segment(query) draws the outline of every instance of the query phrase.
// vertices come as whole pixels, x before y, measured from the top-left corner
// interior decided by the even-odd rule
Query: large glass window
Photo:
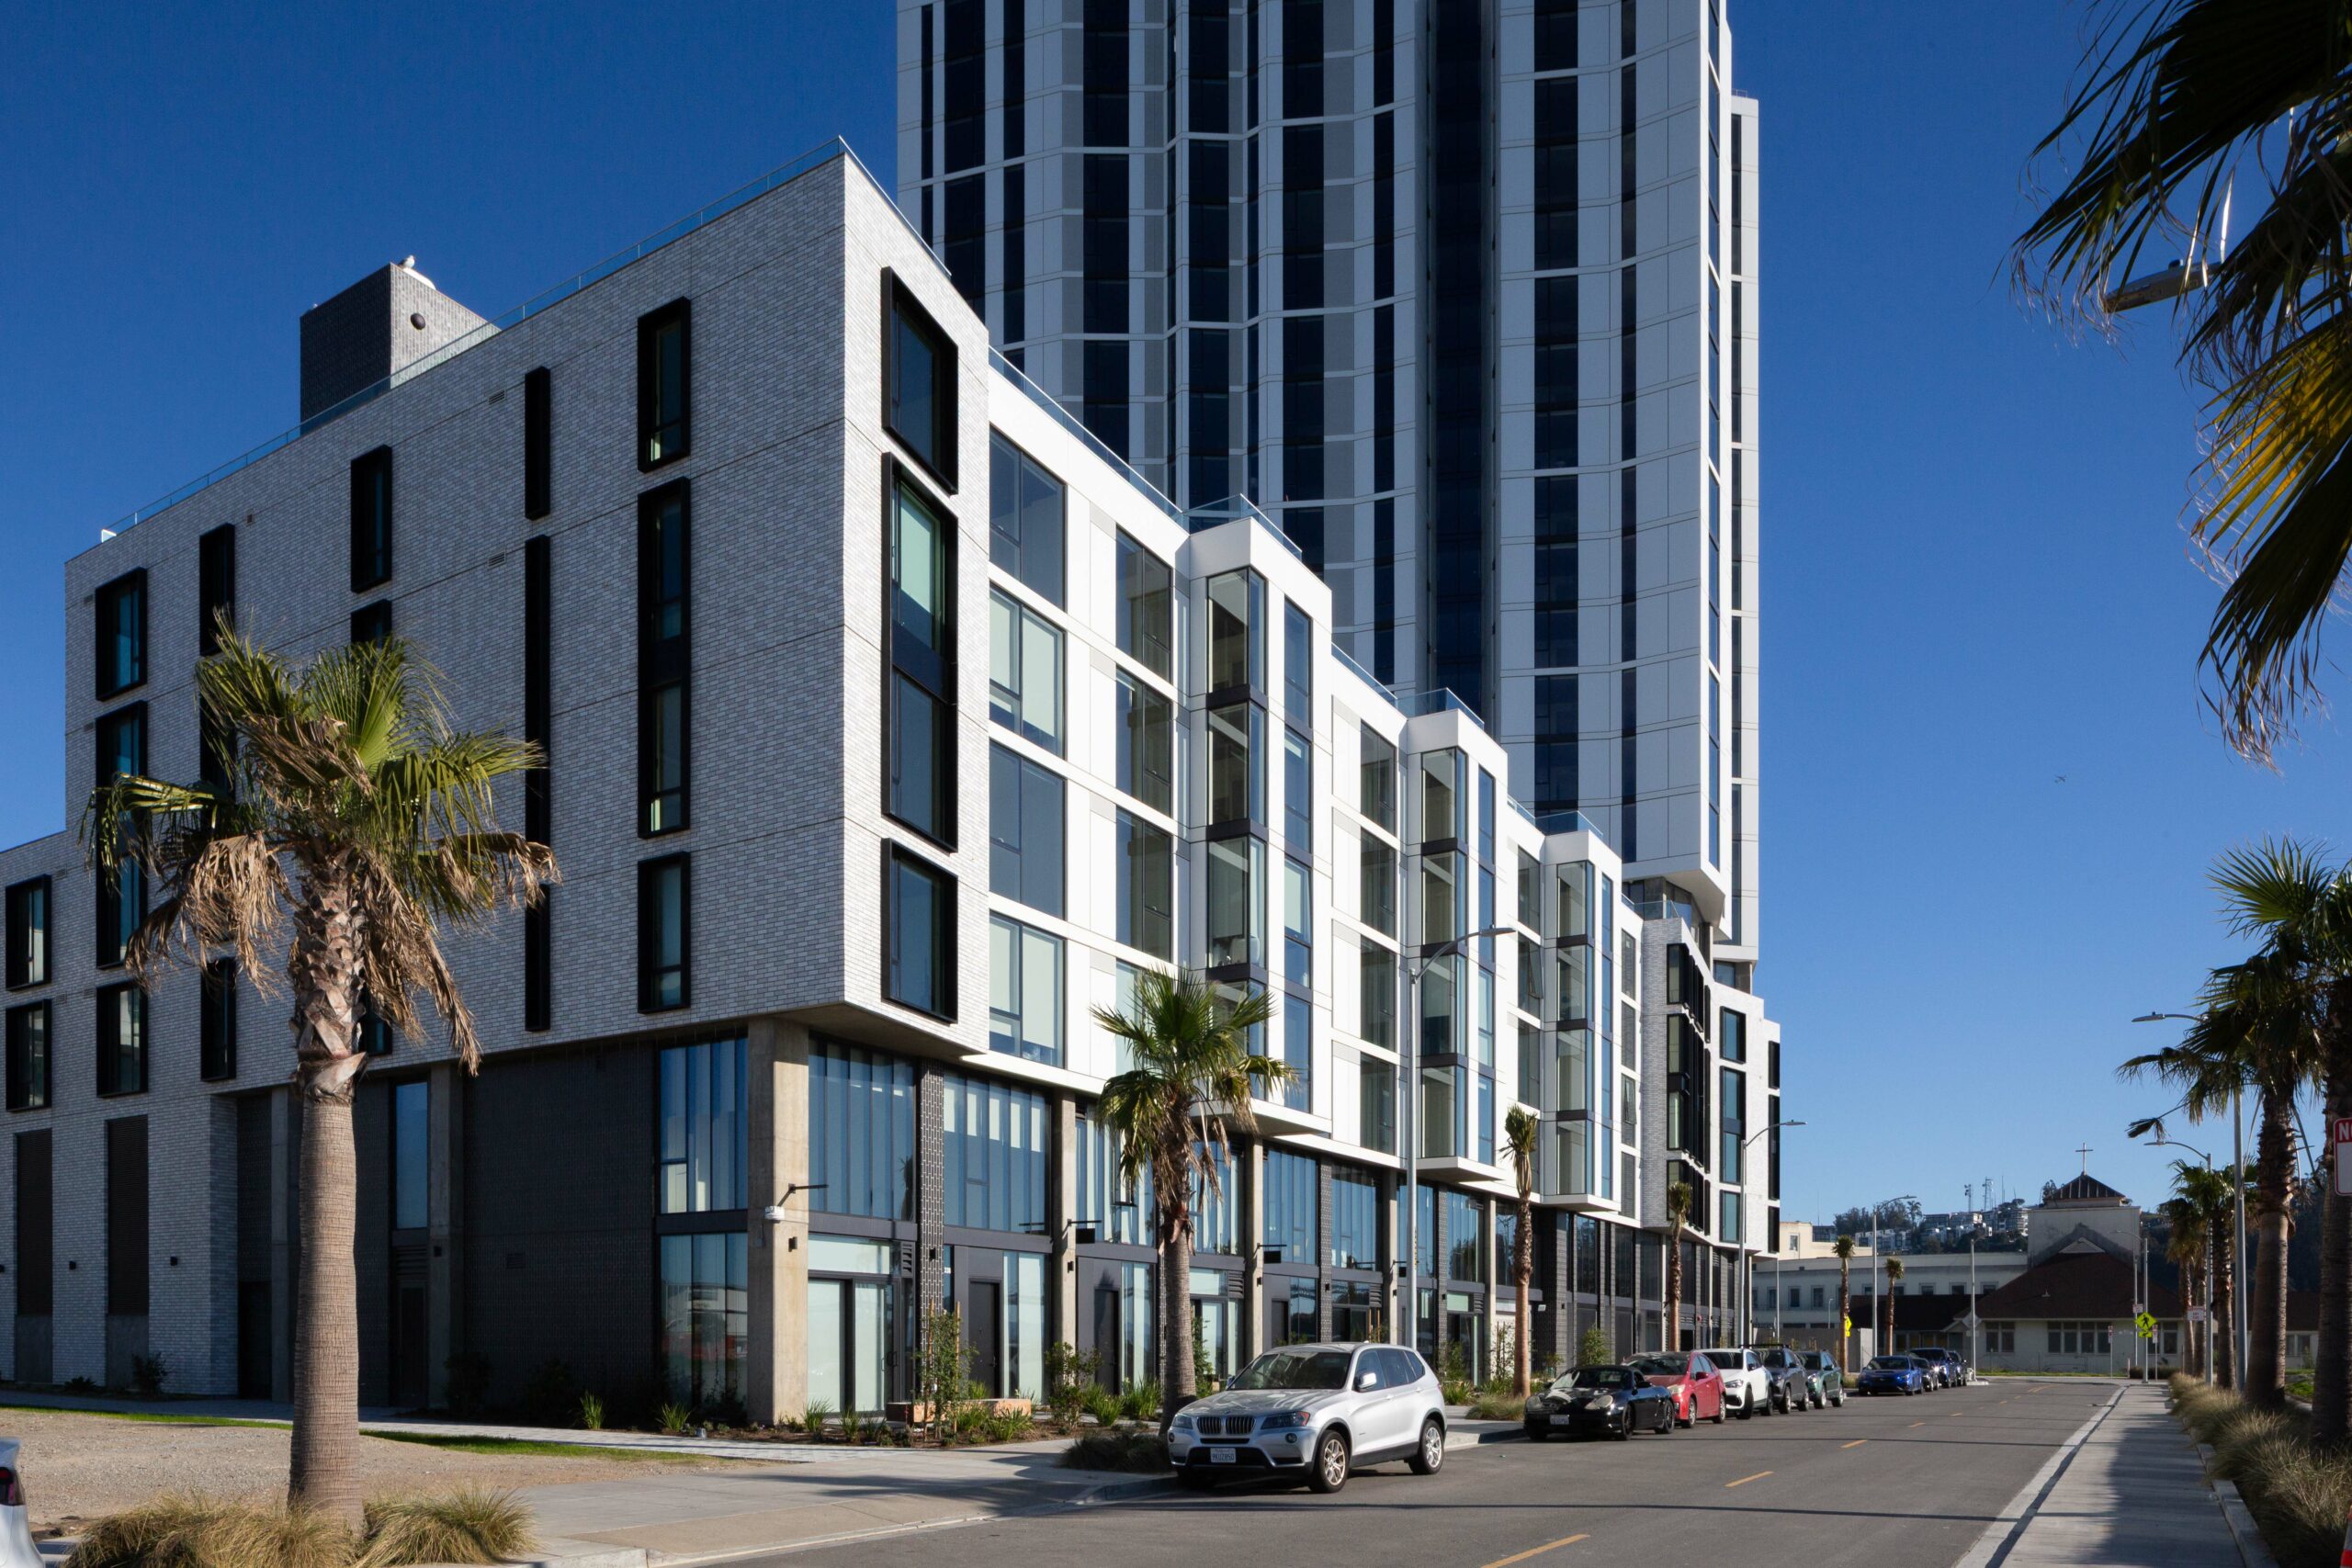
[[[1265,711],[1253,703],[1243,701],[1210,708],[1205,712],[1209,747],[1209,821],[1213,824],[1264,821]]]
[[[660,1213],[681,1214],[744,1210],[748,1207],[748,1136],[749,1096],[746,1039],[738,1037],[663,1048],[659,1056],[657,1190]],[[811,1111],[817,1107],[818,1054],[811,1052]],[[822,1168],[813,1156],[815,1125],[812,1115],[812,1173]]]
[[[947,337],[900,281],[890,278],[891,303],[885,395],[888,427],[916,459],[952,489],[956,482],[956,368],[955,352]]]
[[[1380,1210],[1377,1183],[1368,1178],[1361,1178],[1335,1166],[1331,1173],[1332,1208],[1332,1233],[1329,1261],[1331,1267],[1374,1270],[1380,1267],[1379,1223]]]
[[[1196,1140],[1194,1149],[1198,1162],[1191,1180],[1190,1191],[1195,1228],[1194,1251],[1230,1255],[1236,1254],[1236,1218],[1238,1212],[1238,1190],[1230,1148],[1218,1148]],[[1207,1178],[1211,1169],[1216,1176],[1214,1186]]]
[[[1261,1239],[1270,1252],[1279,1250],[1281,1263],[1313,1264],[1317,1258],[1317,1217],[1319,1200],[1319,1169],[1314,1158],[1270,1149],[1263,1156],[1262,1231]]]
[[[1118,729],[1116,761],[1116,782],[1118,788],[1146,805],[1164,813],[1173,813],[1174,732],[1173,704],[1168,696],[1122,671],[1117,677]]]
[[[1361,759],[1359,768],[1360,810],[1363,816],[1393,833],[1396,827],[1396,753],[1395,745],[1366,726],[1360,732]]]
[[[1063,1030],[1063,942],[1057,936],[1001,916],[990,917],[990,1046],[994,1050],[1055,1065],[1060,1064]]]
[[[222,1081],[234,1078],[237,1071],[237,966],[235,959],[224,958],[207,962],[200,973],[199,996],[199,1077],[205,1081]]]
[[[741,1402],[749,1312],[747,1235],[738,1231],[664,1235],[659,1238],[662,1308],[662,1353],[666,1390],[670,1397],[695,1410]]]
[[[1287,859],[1283,861],[1283,927],[1284,940],[1283,977],[1295,986],[1311,987],[1313,981],[1312,897],[1311,873],[1305,863]]]
[[[1244,689],[1254,692],[1263,690],[1264,581],[1255,571],[1245,569],[1221,574],[1209,580],[1205,594],[1208,611],[1208,689],[1213,692]]]
[[[1365,926],[1391,937],[1396,936],[1397,852],[1394,847],[1366,835],[1360,842],[1360,915]]]
[[[1206,846],[1206,906],[1208,961],[1210,964],[1265,964],[1265,847],[1261,841],[1247,836],[1211,840]]]
[[[1117,813],[1118,855],[1117,878],[1117,941],[1163,958],[1174,958],[1173,885],[1174,875],[1173,840],[1170,834],[1123,808]]]
[[[678,854],[641,863],[639,868],[639,1008],[643,1013],[684,1008],[690,1000],[689,898],[690,875],[688,856]]]
[[[954,980],[955,881],[950,875],[894,844],[888,848],[886,870],[884,996],[888,999],[942,1018],[954,1016]]]
[[[1384,946],[1365,941],[1360,948],[1360,1036],[1369,1043],[1388,1049],[1396,1049],[1396,1021],[1397,1007],[1397,977],[1396,955]]]
[[[638,331],[639,468],[646,472],[685,456],[689,449],[689,301],[682,298],[639,318]]]
[[[1417,843],[1465,839],[1468,829],[1468,793],[1465,777],[1467,763],[1464,753],[1453,749],[1423,752],[1419,759]]]
[[[1423,854],[1421,858],[1421,895],[1418,940],[1424,944],[1442,942],[1463,935],[1465,928],[1462,924],[1464,895],[1462,881],[1465,857],[1458,851]]]
[[[5,912],[6,951],[5,971],[5,985],[11,989],[45,984],[50,980],[49,942],[51,879],[43,875],[9,886],[6,891]]]
[[[1045,1096],[982,1079],[949,1073],[944,1076],[943,1182],[947,1225],[1003,1231],[1041,1228],[1046,1222],[1046,1110]]]
[[[19,1111],[45,1108],[50,1102],[50,1043],[51,1015],[49,1002],[31,1002],[6,1010],[6,1110]]]
[[[1312,1005],[1307,998],[1295,993],[1282,996],[1283,1058],[1290,1069],[1290,1076],[1282,1088],[1281,1100],[1287,1108],[1299,1111],[1312,1111],[1313,1102],[1314,1061]]]
[[[1422,1158],[1456,1158],[1463,1153],[1461,1145],[1459,1072],[1451,1066],[1423,1066],[1421,1073],[1419,1132]]]
[[[1396,1070],[1395,1065],[1380,1058],[1366,1055],[1359,1064],[1360,1138],[1365,1149],[1392,1154],[1396,1153]]]
[[[1295,853],[1310,852],[1313,843],[1312,743],[1297,731],[1286,728],[1283,730],[1284,779],[1284,831],[1288,848]]]
[[[392,450],[384,446],[353,459],[350,468],[349,555],[349,586],[355,593],[388,581],[392,574],[393,516],[392,497]]]
[[[1063,487],[1057,479],[999,434],[991,433],[990,498],[991,560],[1057,606],[1064,604],[1065,505]]]
[[[1173,589],[1170,567],[1122,531],[1116,539],[1120,593],[1117,616],[1117,639],[1119,649],[1163,678],[1172,678]]]
[[[147,620],[146,571],[139,569],[115,580],[97,590],[95,604],[96,697],[104,701],[144,682]]]
[[[144,869],[136,860],[127,860],[113,869],[96,873],[96,962],[101,968],[119,964],[146,911],[146,877]],[[146,774],[145,705],[140,702],[107,715],[96,722],[96,783],[101,788],[121,776]]]
[[[1116,1134],[1085,1113],[1076,1119],[1078,1184],[1076,1217],[1080,1225],[1091,1227],[1100,1242],[1148,1246],[1153,1240],[1150,1226],[1152,1194],[1148,1169],[1141,1172],[1131,1189],[1118,1173],[1120,1141]]]
[[[1725,1062],[1741,1063],[1747,1061],[1747,1015],[1732,1008],[1726,1007],[1718,1010],[1718,1041],[1721,1058]]]
[[[990,593],[990,714],[993,721],[1057,753],[1063,751],[1063,640],[1061,632],[1042,617],[1001,592]]]
[[[1053,916],[1062,916],[1065,905],[1066,784],[1058,774],[1002,745],[990,747],[990,890]]]
[[[1312,625],[1310,617],[1296,604],[1284,600],[1284,716],[1286,723],[1311,733],[1313,728],[1312,698]]]
[[[808,1071],[809,1203],[813,1210],[879,1219],[913,1218],[911,1172],[915,1153],[913,1071],[905,1060],[821,1039],[811,1044]]]
[[[145,1032],[145,992],[134,983],[121,983],[99,987],[96,993],[96,1087],[100,1096],[142,1092],[148,1086]]]
[[[1481,1245],[1481,1225],[1486,1203],[1460,1190],[1446,1189],[1444,1194],[1449,1279],[1461,1281],[1486,1282],[1488,1278],[1487,1249]]]
[[[686,488],[681,482],[644,493],[639,502],[639,835],[649,837],[681,829],[688,824],[689,528]]]
[[[430,1094],[428,1080],[417,1079],[395,1084],[392,1090],[392,1227],[396,1230],[426,1228],[430,1216]]]
[[[903,479],[895,489],[890,531],[891,617],[887,811],[894,818],[942,844],[954,841],[954,650],[952,560],[949,531],[937,512]]]

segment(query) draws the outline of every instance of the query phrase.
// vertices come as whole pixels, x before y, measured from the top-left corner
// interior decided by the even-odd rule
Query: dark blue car
[[[1905,1355],[1887,1355],[1875,1358],[1860,1371],[1856,1380],[1856,1393],[1865,1394],[1891,1393],[1916,1394],[1926,1392],[1928,1373],[1917,1359]]]

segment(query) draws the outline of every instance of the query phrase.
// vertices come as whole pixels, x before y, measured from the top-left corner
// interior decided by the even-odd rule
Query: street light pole
[[[1403,1332],[1402,1344],[1418,1351],[1419,1325],[1418,1170],[1421,1133],[1419,1096],[1421,1022],[1419,997],[1422,976],[1430,964],[1467,952],[1469,943],[1482,939],[1516,934],[1513,927],[1495,926],[1438,943],[1419,957],[1405,960],[1407,1012],[1404,1033],[1406,1047],[1400,1057],[1401,1091],[1400,1125],[1404,1137],[1404,1258],[1400,1266],[1403,1300],[1397,1318]],[[1514,1331],[1524,1334],[1530,1325],[1517,1325]]]
[[[1739,1247],[1743,1290],[1740,1306],[1740,1345],[1747,1345],[1753,1340],[1753,1300],[1752,1261],[1743,1235],[1736,1240]],[[1774,1122],[1747,1135],[1741,1145],[1743,1188],[1752,1188],[1753,1184],[1746,1181],[1747,1150],[1757,1139],[1779,1130],[1807,1125],[1804,1120],[1785,1120]],[[1779,1242],[1776,1235],[1772,1239],[1775,1261],[1775,1309],[1776,1338],[1780,1329]]]

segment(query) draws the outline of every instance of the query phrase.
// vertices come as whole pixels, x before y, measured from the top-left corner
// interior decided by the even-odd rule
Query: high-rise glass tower
[[[1452,690],[1507,740],[1513,794],[1541,813],[1578,809],[1622,851],[1642,897],[1671,898],[1708,933],[1716,977],[1751,988],[1758,925],[1757,104],[1732,92],[1732,39],[1718,0],[899,0],[899,197],[1010,360],[1183,507],[1244,493],[1275,519],[1333,587],[1337,641],[1400,691]]]

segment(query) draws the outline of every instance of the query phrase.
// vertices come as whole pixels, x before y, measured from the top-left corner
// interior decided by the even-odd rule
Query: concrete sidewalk
[[[2042,1467],[1957,1568],[2245,1568],[2245,1562],[2212,1486],[2206,1481],[2196,1446],[2169,1412],[2161,1385],[2123,1384],[2111,1403]]]

